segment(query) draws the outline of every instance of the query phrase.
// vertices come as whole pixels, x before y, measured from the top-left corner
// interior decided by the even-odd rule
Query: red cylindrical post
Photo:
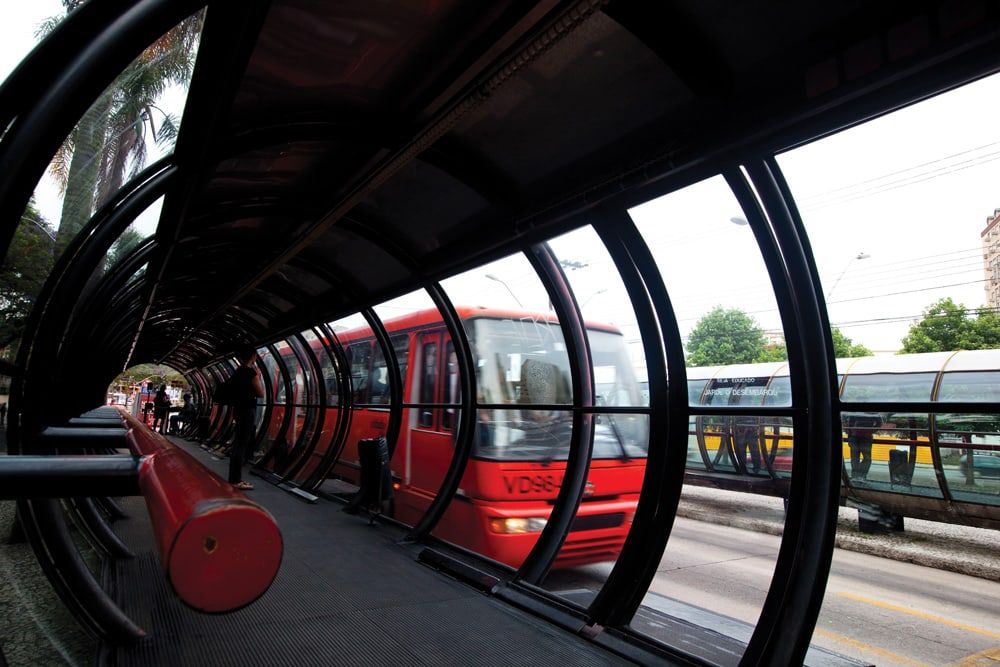
[[[273,517],[261,506],[253,502],[206,468],[192,456],[128,416],[130,430],[127,438],[134,453],[146,456],[139,469],[139,485],[147,504],[159,550],[160,559],[172,588],[182,601],[198,611],[214,613],[232,611],[253,602],[269,588],[281,563],[283,544],[281,533]]]

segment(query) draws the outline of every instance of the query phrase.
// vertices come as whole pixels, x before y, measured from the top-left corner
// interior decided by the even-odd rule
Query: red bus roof
[[[478,318],[503,319],[528,319],[556,324],[558,320],[554,312],[546,312],[478,306],[456,306],[456,310],[461,320],[466,321]],[[396,332],[423,328],[443,323],[443,319],[437,308],[429,308],[382,321],[389,334]],[[369,335],[371,329],[366,325],[348,330],[337,332],[338,337],[348,340],[361,336]],[[588,329],[598,330],[613,333],[621,333],[618,328],[610,324],[587,321],[586,325]]]

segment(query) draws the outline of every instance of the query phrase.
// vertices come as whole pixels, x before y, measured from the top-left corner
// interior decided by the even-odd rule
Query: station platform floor
[[[207,615],[188,608],[174,596],[160,568],[144,502],[140,496],[119,501],[130,517],[112,525],[137,557],[116,563],[112,586],[124,611],[150,635],[134,646],[103,649],[96,663],[125,666],[180,665],[246,666],[251,665],[499,665],[526,664],[619,665],[635,663],[432,568],[416,559],[423,546],[401,542],[405,532],[391,523],[370,523],[367,516],[346,514],[341,503],[323,499],[311,504],[249,473],[243,477],[256,487],[246,494],[274,515],[283,534],[284,554],[279,573],[268,591],[251,605],[229,614]],[[170,438],[224,478],[228,464],[193,443]]]

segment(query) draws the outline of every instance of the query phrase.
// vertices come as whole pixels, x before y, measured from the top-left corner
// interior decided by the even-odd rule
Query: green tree
[[[46,220],[41,216],[32,199],[26,208],[12,240],[7,256],[0,270],[0,355],[9,359],[16,355],[16,343],[21,337],[24,325],[36,298],[40,292],[53,264],[53,243],[54,232]]]
[[[130,226],[119,237],[112,246],[108,254],[108,266],[112,266],[118,262],[127,255],[142,242],[143,238],[137,230]]]
[[[784,361],[788,359],[786,344],[768,344],[763,330],[751,316],[738,309],[726,309],[718,306],[699,320],[689,336],[688,347],[688,364],[697,366]],[[837,328],[831,330],[836,357],[855,357],[872,355],[871,350],[860,344],[855,344]]]
[[[688,340],[688,364],[692,366],[704,366],[754,362],[765,352],[766,340],[762,329],[752,317],[738,309],[725,309],[720,305],[701,318],[692,330]]]
[[[902,340],[902,353],[911,353],[958,350],[989,349],[1000,347],[1000,316],[991,311],[966,309],[963,304],[957,304],[950,298],[944,298],[932,304],[924,310],[922,319],[911,326],[908,333]]]
[[[754,360],[756,362],[768,362],[785,361],[788,359],[787,348],[785,344],[769,344],[760,352]]]
[[[145,381],[151,382],[155,386],[166,384],[173,386],[186,386],[187,382],[181,374],[174,369],[168,366],[153,364],[139,364],[128,369],[117,376],[110,385],[112,389],[119,389],[126,392],[133,386]]]
[[[872,352],[868,348],[861,344],[854,344],[852,340],[845,335],[837,328],[833,327],[831,331],[836,358],[841,358],[871,356]]]

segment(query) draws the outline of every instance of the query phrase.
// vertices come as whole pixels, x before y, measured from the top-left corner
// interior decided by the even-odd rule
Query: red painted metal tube
[[[283,550],[282,536],[273,516],[205,467],[192,456],[126,413],[125,417],[129,431],[126,437],[133,452],[145,457],[139,469],[139,486],[147,504],[159,550],[161,564],[174,591],[185,604],[201,612],[218,613],[232,611],[251,603],[269,588],[280,566]]]

